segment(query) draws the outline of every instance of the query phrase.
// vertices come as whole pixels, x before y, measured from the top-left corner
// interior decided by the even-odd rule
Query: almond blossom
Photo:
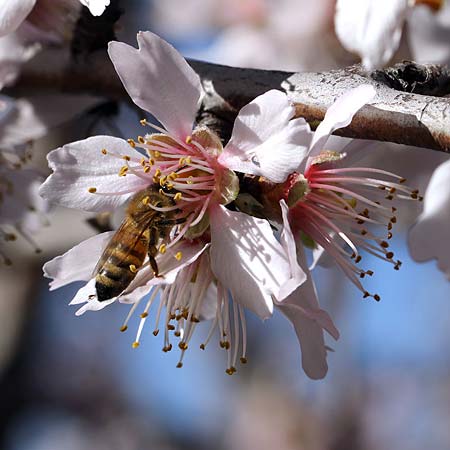
[[[418,261],[424,261],[436,258],[439,268],[447,277],[450,281],[450,257],[449,248],[446,244],[448,241],[448,232],[450,220],[450,191],[448,187],[448,183],[450,178],[450,161],[446,161],[435,170],[432,176],[424,195],[424,207],[423,211],[410,231],[409,236],[409,242],[410,252],[413,258]]]
[[[168,332],[175,331],[183,357],[197,322],[203,318],[212,318],[211,332],[205,345],[215,329],[219,330],[221,347],[228,351],[228,373],[234,373],[239,350],[241,363],[246,361],[245,318],[244,307],[265,320],[305,279],[303,271],[293,265],[287,248],[276,240],[269,222],[225,207],[238,195],[239,183],[235,170],[258,175],[277,183],[284,182],[306,154],[305,130],[309,127],[303,119],[293,119],[295,109],[280,91],[269,91],[242,108],[236,119],[230,141],[223,149],[219,138],[206,127],[193,127],[197,110],[204,93],[198,76],[174,48],[153,33],[138,33],[138,49],[119,42],[110,42],[109,55],[126,89],[135,103],[159,120],[161,127],[142,120],[141,124],[158,132],[126,140],[101,135],[66,145],[48,154],[49,165],[54,172],[41,187],[41,195],[48,200],[68,207],[97,212],[115,209],[149,186],[160,186],[160,194],[170,199],[172,206],[145,205],[157,212],[175,215],[177,221],[169,235],[160,240],[156,259],[160,275],[155,277],[148,261],[138,268],[133,267],[136,277],[118,297],[98,301],[93,271],[110,235],[97,235],[43,266],[45,275],[53,279],[51,289],[79,280],[88,281],[72,300],[73,304],[84,303],[79,312],[98,310],[116,301],[132,303],[131,316],[145,295],[151,294],[141,315],[141,323],[134,343],[136,347],[151,305],[159,295],[157,325],[165,305],[164,332],[164,350],[172,349]]]
[[[102,14],[111,1],[109,0],[8,0],[4,0],[0,12],[0,37],[15,31],[23,24],[28,27],[44,31],[50,33],[58,33],[61,29],[61,25],[71,19],[72,16],[80,10],[80,6],[83,5],[88,7],[92,15],[98,16]],[[76,21],[76,17],[72,20]]]
[[[328,110],[324,119],[318,127],[311,142],[307,156],[296,173],[292,174],[284,185],[283,195],[289,208],[288,220],[294,235],[298,242],[302,241],[308,246],[313,247],[317,245],[336,262],[345,274],[362,293],[364,298],[371,296],[378,301],[381,297],[376,293],[370,293],[364,288],[361,280],[365,277],[373,275],[373,271],[360,268],[359,264],[363,258],[361,250],[376,256],[390,264],[396,270],[400,269],[401,261],[395,259],[394,253],[390,248],[389,241],[392,237],[392,230],[397,220],[396,215],[399,200],[422,200],[417,190],[405,186],[405,179],[400,176],[381,169],[355,166],[351,163],[352,153],[359,145],[356,140],[348,146],[345,152],[328,151],[325,146],[330,135],[336,129],[347,126],[351,121],[354,114],[365,104],[373,100],[377,92],[371,85],[362,85],[339,97]],[[304,265],[303,270],[308,271]]]
[[[42,181],[40,174],[36,170],[26,167],[30,156],[24,147],[8,149],[2,147],[0,138],[0,262],[5,265],[12,265],[13,261],[9,255],[4,243],[14,241],[20,236],[28,241],[37,252],[41,252],[31,236],[34,232],[46,223],[45,213],[47,209],[47,202],[38,196],[38,188]],[[8,120],[9,116],[14,114],[14,103],[4,96],[0,96],[0,131]]]
[[[336,5],[335,24],[336,33],[343,46],[349,51],[359,55],[365,68],[371,70],[383,66],[390,61],[400,45],[403,29],[406,21],[415,6],[424,5],[435,11],[439,10],[444,4],[443,0],[362,0],[358,1],[348,0],[338,0]]]

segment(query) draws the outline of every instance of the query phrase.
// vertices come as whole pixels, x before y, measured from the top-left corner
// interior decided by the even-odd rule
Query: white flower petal
[[[91,277],[97,263],[104,249],[114,233],[115,232],[105,232],[94,236],[82,242],[74,247],[64,254],[56,257],[44,265],[43,269],[45,277],[54,279],[50,283],[50,291],[76,281],[88,281]]]
[[[152,287],[161,284],[173,284],[177,275],[182,269],[191,264],[203,253],[205,249],[209,247],[209,244],[204,245],[196,242],[180,241],[165,253],[157,255],[156,260],[159,268],[160,276],[155,278],[150,268],[139,271],[135,278],[122,295],[129,301],[131,297],[134,299],[141,298],[149,292]],[[174,256],[180,251],[183,257],[179,260]]]
[[[276,90],[271,90],[253,100],[252,102],[242,108],[235,121],[231,139],[220,156],[219,161],[225,166],[233,170],[250,174],[260,175],[278,183],[282,182],[298,167],[305,156],[312,136],[309,126],[305,120],[301,118],[290,120],[295,115],[295,109],[289,102],[285,94]]]
[[[335,339],[339,339],[339,333],[328,314],[324,310],[320,309],[314,284],[311,276],[309,273],[307,280],[282,303],[278,302],[276,304],[281,311],[292,323],[295,329],[301,347],[302,359],[302,365],[305,372],[311,379],[321,379],[326,375],[328,368],[326,360],[327,354],[327,348],[324,341],[323,329],[329,332]],[[298,256],[300,264],[306,272],[306,259],[302,247],[298,246]]]
[[[211,320],[215,318],[218,304],[217,297],[218,293],[217,290],[217,286],[213,281],[208,287],[204,298],[200,307],[199,314],[199,320]]]
[[[288,213],[289,209],[285,201],[281,199],[280,204],[282,213],[283,223],[283,229],[280,237],[280,241],[288,257],[291,274],[291,279],[281,287],[277,300],[280,301],[287,297],[300,285],[306,281],[307,277],[305,272],[298,263],[297,258],[297,253],[295,239],[291,230],[288,218]]]
[[[362,85],[350,90],[338,98],[328,109],[323,120],[318,126],[313,138],[308,155],[310,159],[319,154],[323,149],[330,135],[337,129],[345,127],[351,123],[353,117],[359,109],[372,100],[376,94],[375,88],[371,85]]]
[[[450,241],[449,237],[450,221],[450,160],[440,165],[434,172],[424,196],[424,210],[411,230],[409,234],[409,242],[410,252],[413,258],[418,261],[424,261],[433,258],[437,259],[439,269],[443,271],[450,281]]]
[[[327,352],[324,340],[323,329],[319,325],[304,314],[302,310],[289,304],[286,304],[279,308],[286,317],[290,320],[294,327],[301,347],[302,366],[307,376],[313,379],[321,379],[325,377],[328,370],[327,359]],[[298,289],[303,290],[302,287]]]
[[[137,36],[139,50],[120,42],[109,42],[109,55],[121,80],[130,96],[139,107],[153,114],[170,133],[183,140],[192,133],[192,128],[203,91],[199,77],[176,50],[172,46],[156,35],[150,32],[140,32]]]
[[[25,98],[20,98],[14,101],[12,110],[5,119],[0,124],[0,147],[8,147],[28,143],[32,140],[38,139],[46,135],[49,129],[57,126],[69,120],[78,115],[83,111],[91,107],[100,100],[91,96],[82,95],[44,95],[40,94]]]
[[[0,225],[5,224],[12,224],[21,223],[31,219],[30,214],[36,215],[35,211],[30,210],[36,206],[33,196],[36,183],[42,180],[40,175],[37,171],[30,169],[12,170],[4,168],[0,164],[0,179],[10,187],[2,192],[0,204]]]
[[[93,16],[98,16],[102,15],[106,8],[110,4],[110,0],[80,0],[80,3],[88,7],[90,11]]]
[[[2,0],[0,8],[0,36],[2,36],[12,32],[18,28],[18,27],[25,19],[31,11],[35,4],[37,0]]]
[[[280,288],[290,279],[290,269],[288,260],[282,247],[275,238],[268,222],[264,220],[255,218],[242,213],[230,211],[218,204],[210,213],[211,227],[211,269],[217,278],[225,288],[231,292],[234,301],[251,310],[263,319],[269,318],[273,311],[272,296],[279,296]]]
[[[119,178],[118,173],[125,161],[110,155],[103,155],[101,151],[103,149],[116,154],[139,159],[143,156],[132,148],[123,139],[105,136],[97,136],[68,144],[49,153],[48,158],[49,166],[55,172],[50,175],[41,187],[40,194],[48,200],[68,207],[97,212],[112,210],[125,202],[129,197],[149,184],[144,180],[132,174]],[[87,191],[91,187],[96,188],[97,193],[92,194]],[[110,193],[113,195],[98,195],[102,193]]]
[[[385,64],[390,60],[399,45],[403,26],[409,6],[410,0],[363,0],[359,1],[349,0],[338,0],[336,8],[335,23],[336,34],[344,47],[351,52],[357,53],[361,57],[363,64],[367,70],[372,70]]]
[[[84,303],[84,305],[76,311],[75,315],[79,316],[83,314],[87,311],[98,311],[115,302],[116,298],[110,299],[105,301],[99,302],[96,297],[95,278],[92,278],[86,285],[77,292],[75,296],[69,304],[70,305],[75,305]]]

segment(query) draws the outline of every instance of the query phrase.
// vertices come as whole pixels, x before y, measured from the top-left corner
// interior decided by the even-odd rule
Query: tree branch
[[[355,138],[394,142],[450,152],[450,99],[402,91],[389,86],[402,87],[401,75],[408,73],[408,81],[405,85],[410,90],[414,90],[414,86],[420,86],[421,94],[450,92],[450,74],[448,70],[438,66],[415,66],[418,70],[413,70],[411,63],[405,63],[403,71],[397,70],[397,84],[395,84],[396,74],[392,70],[383,78],[379,73],[365,74],[359,66],[319,73],[299,73],[237,68],[190,60],[190,64],[201,78],[207,94],[199,112],[199,120],[215,129],[225,139],[229,136],[233,121],[239,109],[254,98],[270,89],[284,90],[296,107],[297,116],[305,117],[314,130],[323,117],[328,107],[344,92],[363,83],[373,84],[377,91],[377,96],[371,104],[365,106],[357,113],[349,126],[338,131],[340,135]],[[128,99],[119,79],[105,53],[98,52],[88,59],[89,63],[73,63],[59,68],[49,65],[45,70],[30,65],[23,73],[17,87],[17,92],[21,93],[60,89],[68,92],[88,93],[120,100]],[[414,85],[414,72],[418,78]],[[426,83],[422,82],[426,71]]]

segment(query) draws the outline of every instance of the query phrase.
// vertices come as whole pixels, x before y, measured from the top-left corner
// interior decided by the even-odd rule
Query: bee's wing
[[[149,212],[141,215],[138,220],[132,218],[127,216],[114,234],[103,252],[93,272],[93,276],[96,276],[110,256],[114,253],[118,245],[121,243],[126,245],[128,249],[126,254],[124,255],[124,259],[136,246],[140,240],[147,231],[155,215],[155,211],[150,210]]]

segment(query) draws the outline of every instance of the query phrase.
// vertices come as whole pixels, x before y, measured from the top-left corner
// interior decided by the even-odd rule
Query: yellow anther
[[[148,161],[148,163],[151,167],[152,166],[155,164],[155,160],[152,158],[151,157]]]
[[[187,343],[182,341],[182,343],[181,341],[178,345],[180,349],[185,351],[186,350],[188,349],[188,345]]]
[[[172,190],[174,187],[175,186],[171,183],[167,183],[166,187],[167,187],[168,190]]]
[[[174,334],[176,337],[180,337],[181,336],[181,332],[179,331],[175,331]]]
[[[126,161],[130,161],[131,159],[128,155],[124,155],[122,158]]]
[[[168,344],[170,345],[163,347],[163,352],[168,352],[172,350],[172,344]]]
[[[192,162],[191,156],[188,156],[186,159],[186,164],[191,164]]]
[[[142,200],[142,202],[144,205],[148,205],[150,200],[150,197],[149,196],[145,196]]]
[[[144,167],[146,164],[146,158],[144,157],[142,157],[140,161],[140,165],[142,165]]]
[[[98,192],[97,191],[97,188],[93,187],[89,187],[91,188],[88,188],[88,192],[93,194],[94,193]]]
[[[178,165],[180,166],[184,166],[186,163],[186,159],[183,157],[182,156],[179,160]]]
[[[187,182],[187,184],[193,184],[193,180],[192,182],[193,177],[191,176],[189,176]]]
[[[136,273],[137,272],[137,268],[134,264],[130,264],[129,266],[129,270],[133,273]]]
[[[160,195],[165,195],[165,193],[163,189],[161,187],[158,192],[159,192]]]
[[[128,170],[128,166],[122,166],[119,171],[118,175],[121,177],[125,176]]]
[[[158,168],[157,168],[154,175],[156,177],[160,177],[161,173],[162,173],[160,169]]]
[[[137,147],[136,146],[136,144],[134,140],[132,139],[127,139],[127,143],[133,148]]]
[[[189,144],[192,142],[192,135],[191,137],[190,135],[186,137],[185,141],[188,145]]]
[[[133,342],[132,344],[132,348],[134,348],[134,349],[139,347],[140,343],[139,345],[139,342],[135,341],[137,342]]]
[[[160,178],[159,183],[162,187],[163,186],[166,184],[167,180],[167,176],[163,176],[161,177]]]
[[[146,126],[147,125],[147,121],[145,118],[140,120],[140,124],[143,126]]]
[[[127,325],[123,325],[120,329],[120,332],[125,332],[128,328],[128,326]]]
[[[178,174],[175,172],[171,172],[168,176],[169,179],[174,180],[178,178]]]
[[[140,317],[143,319],[147,317],[148,317],[148,313],[146,312],[144,312],[140,314]]]
[[[145,143],[145,139],[141,136],[138,136],[138,141],[140,144],[144,144]]]
[[[145,166],[143,170],[145,172],[143,173],[148,173],[151,169],[151,167],[147,166]]]
[[[159,248],[159,252],[162,254],[165,254],[167,249],[167,248],[166,244],[161,244]]]
[[[181,200],[182,199],[182,195],[181,192],[177,192],[174,197],[174,200],[177,201]]]
[[[182,258],[182,252],[180,251],[175,254],[175,257],[179,262]]]
[[[161,155],[161,153],[157,150],[156,149],[153,153],[155,158],[159,158]]]
[[[101,151],[101,152],[103,155],[107,155],[108,152],[107,151],[104,147]]]

